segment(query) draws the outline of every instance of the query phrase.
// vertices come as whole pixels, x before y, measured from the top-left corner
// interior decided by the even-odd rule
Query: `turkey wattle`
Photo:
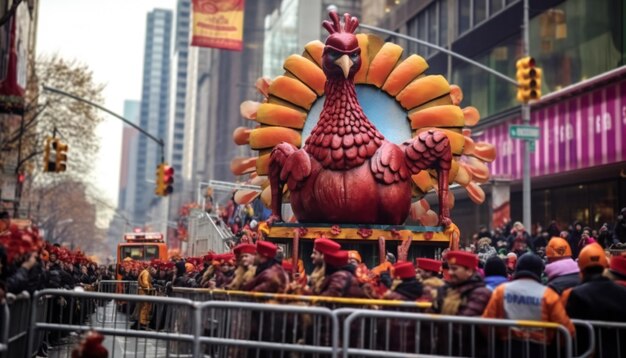
[[[301,150],[288,143],[281,143],[274,148],[270,157],[270,180],[272,191],[272,220],[280,220],[283,187],[286,183],[290,191],[291,205],[299,222],[314,222],[399,225],[403,223],[408,215],[411,202],[411,176],[425,169],[436,169],[438,174],[439,214],[440,224],[446,226],[450,223],[447,205],[448,177],[452,156],[448,138],[440,131],[424,132],[400,146],[387,141],[364,114],[355,92],[354,77],[361,65],[360,49],[354,32],[358,26],[358,20],[345,13],[343,25],[336,13],[329,13],[332,21],[324,21],[323,26],[331,33],[325,43],[322,60],[322,67],[327,79],[325,86],[325,99],[319,120]]]

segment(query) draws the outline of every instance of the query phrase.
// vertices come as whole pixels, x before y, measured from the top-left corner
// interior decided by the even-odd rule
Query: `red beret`
[[[239,256],[243,254],[255,254],[256,252],[256,246],[253,244],[244,243],[236,246],[233,250],[234,254],[237,256]]]
[[[269,258],[274,258],[276,254],[277,250],[277,246],[273,243],[268,241],[262,240],[264,241],[258,241],[256,245],[256,252],[260,255]]]
[[[215,253],[211,253],[213,252],[206,254],[208,255],[203,256],[203,259],[205,262],[209,262],[213,261],[214,257],[215,257]]]
[[[319,252],[323,254],[327,254],[328,252],[332,252],[337,251],[341,249],[341,245],[338,243],[332,240],[324,238],[319,238],[314,241],[314,249]]]
[[[334,251],[330,251],[324,254],[324,259],[325,263],[331,266],[336,267],[342,267],[348,265],[349,256],[348,251],[342,250],[338,250]]]
[[[415,272],[415,268],[411,262],[402,261],[395,264],[394,267],[395,276],[401,279],[411,278],[416,276]]]
[[[624,256],[614,256],[611,258],[609,270],[614,273],[622,276],[626,276],[626,257]]]
[[[454,265],[458,265],[463,266],[467,268],[473,269],[477,268],[478,262],[478,256],[470,252],[464,251],[452,251],[448,252],[446,257],[449,264]]]
[[[416,262],[417,267],[423,270],[428,271],[435,272],[437,273],[441,271],[442,266],[442,262],[434,259],[424,258],[418,258],[417,257]]]
[[[293,270],[293,264],[291,259],[287,259],[282,261],[282,265],[285,271],[290,272]]]

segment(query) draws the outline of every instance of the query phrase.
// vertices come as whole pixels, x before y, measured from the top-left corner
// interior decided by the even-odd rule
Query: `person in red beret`
[[[399,284],[393,286],[383,297],[387,299],[407,301],[416,301],[423,295],[423,285],[417,280],[416,275],[415,268],[411,262],[402,261],[394,264],[394,278],[401,281]]]
[[[338,250],[327,251],[322,255],[325,263],[325,271],[326,275],[322,284],[320,294],[322,296],[335,297],[368,298],[361,287],[355,274],[355,267],[349,264],[349,254],[347,250]]]
[[[626,287],[626,256],[620,255],[622,256],[613,256],[610,261],[610,265],[608,270],[606,271],[606,275],[614,282],[619,285]]]
[[[237,267],[235,270],[234,277],[231,283],[227,287],[227,289],[234,290],[241,290],[243,286],[251,281],[255,277],[256,269],[254,263],[256,251],[256,245],[248,243],[243,243],[236,246],[233,250],[234,253],[237,257]]]
[[[256,271],[254,278],[249,282],[243,286],[243,290],[255,292],[280,293],[285,293],[289,283],[289,278],[282,266],[276,259],[277,247],[274,243],[267,241],[261,240],[256,243],[256,255],[255,257]]]
[[[416,266],[415,270],[418,281],[423,285],[423,294],[419,301],[431,302],[436,299],[439,288],[443,286],[445,283],[441,277],[442,266],[442,262],[438,260],[427,258],[416,258]]]
[[[473,253],[465,251],[450,251],[446,256],[448,266],[449,280],[441,289],[436,300],[432,303],[435,312],[448,315],[471,316],[481,316],[491,296],[491,292],[486,286],[482,278],[477,274],[478,262],[478,257]]]
[[[323,237],[322,237],[315,240],[311,258],[314,268],[312,272],[309,276],[309,281],[308,285],[312,294],[320,294],[322,284],[324,281],[326,274],[326,266],[324,260],[324,254],[328,252],[340,250],[341,248],[340,244],[333,240]]]
[[[282,265],[285,271],[289,275],[290,281],[287,292],[289,294],[302,295],[309,294],[307,283],[308,282],[306,274],[304,270],[304,266],[303,261],[299,258],[297,267],[294,268],[293,262],[293,258],[287,258],[282,261]]]

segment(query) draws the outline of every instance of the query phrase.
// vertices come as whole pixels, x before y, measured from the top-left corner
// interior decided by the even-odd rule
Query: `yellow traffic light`
[[[43,170],[44,172],[48,172],[52,170],[54,170],[50,168],[50,162],[51,156],[50,158],[51,151],[52,137],[47,136],[45,140],[44,155]]]
[[[66,171],[67,167],[67,156],[68,144],[62,143],[60,139],[56,139],[53,143],[53,146],[56,152],[55,165],[55,171],[57,173]]]
[[[165,196],[165,187],[163,179],[164,173],[165,164],[164,163],[160,163],[157,167],[156,176],[156,185],[155,194],[158,196]]]
[[[533,57],[526,56],[516,62],[516,78],[518,83],[517,100],[523,103],[527,103],[531,100],[538,100],[541,96],[541,89],[542,69],[535,67],[536,63]]]

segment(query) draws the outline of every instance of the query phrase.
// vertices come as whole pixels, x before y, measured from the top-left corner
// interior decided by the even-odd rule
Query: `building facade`
[[[530,0],[530,53],[543,69],[542,99],[531,104],[531,124],[541,127],[541,136],[531,154],[532,202],[532,222],[546,227],[553,219],[563,230],[575,220],[595,228],[615,221],[619,209],[626,206],[626,173],[624,169],[626,150],[623,143],[626,125],[626,101],[622,100],[624,93],[626,44],[625,5],[619,1],[561,0]],[[461,228],[463,237],[470,237],[480,224],[490,224],[501,200],[491,194],[496,191],[510,198],[510,219],[519,221],[522,216],[522,198],[521,183],[523,143],[508,136],[509,125],[521,123],[520,106],[515,100],[516,87],[475,67],[428,48],[404,42],[410,53],[417,53],[429,60],[429,74],[442,74],[464,90],[463,106],[471,105],[480,109],[481,121],[473,129],[475,140],[485,140],[497,146],[498,158],[490,166],[492,181],[482,186],[488,195],[485,203],[477,207],[460,190],[455,190],[457,200],[452,216]],[[439,0],[401,1],[377,22],[378,26],[406,34],[448,48],[509,76],[515,78],[515,62],[523,55],[522,32],[523,0],[483,0],[463,1]]]
[[[122,134],[122,152],[120,172],[119,192],[118,203],[118,210],[125,212],[134,206],[135,199],[135,192],[131,189],[136,187],[136,171],[138,140],[140,134],[136,129],[129,126],[124,126]],[[126,119],[137,125],[139,124],[140,105],[140,101],[134,100],[125,100],[123,115]]]
[[[140,126],[158,138],[168,139],[169,102],[172,20],[172,14],[171,10],[156,9],[148,13],[147,17],[142,89],[140,116]],[[154,195],[154,183],[157,165],[161,160],[161,147],[146,136],[139,136],[138,146],[134,192],[136,194],[132,211],[132,221],[149,223],[158,223],[164,226],[166,204],[164,199],[159,198]]]

